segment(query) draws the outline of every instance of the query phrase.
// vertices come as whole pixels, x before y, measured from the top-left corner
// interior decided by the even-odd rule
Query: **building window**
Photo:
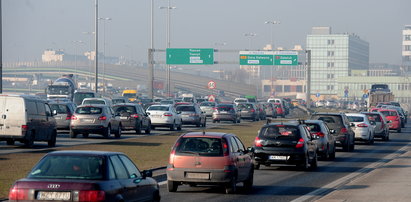
[[[411,35],[404,35],[404,41],[411,41]]]
[[[263,89],[265,93],[266,92],[271,92],[271,86],[269,85],[264,85]]]
[[[334,51],[327,51],[327,56],[332,57],[334,56]]]
[[[411,49],[411,45],[405,45],[404,47],[404,51],[410,51]]]
[[[276,85],[275,88],[275,92],[283,92],[282,87],[281,85]]]
[[[332,85],[327,85],[327,90],[334,90],[334,86]]]
[[[327,79],[334,79],[334,74],[327,74]]]
[[[291,92],[291,86],[289,85],[285,85],[284,88],[284,92]]]
[[[334,67],[334,62],[327,62],[327,67],[330,67],[328,68],[333,67]]]
[[[296,92],[303,92],[303,89],[301,85],[297,85],[296,88]]]
[[[332,38],[332,40],[327,40],[327,44],[330,45],[334,45],[334,41],[335,42]]]

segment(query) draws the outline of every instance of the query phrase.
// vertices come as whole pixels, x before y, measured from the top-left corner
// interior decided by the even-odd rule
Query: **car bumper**
[[[168,168],[166,172],[167,174],[167,180],[175,181],[184,183],[188,183],[193,182],[201,184],[221,184],[230,182],[233,177],[234,171],[229,172],[225,172],[225,170],[223,169],[215,169],[211,170],[207,169],[197,169],[175,168],[171,168],[173,169]]]
[[[105,132],[105,131],[107,127],[106,127],[102,125],[85,125],[83,126],[72,126],[70,127],[72,131],[80,133],[82,132],[93,133],[101,133]]]
[[[297,164],[305,161],[305,154],[303,150],[299,151],[294,150],[284,150],[284,149],[277,151],[271,151],[267,150],[255,149],[254,154],[254,158],[256,163],[265,164]]]
[[[229,114],[220,114],[218,115],[213,115],[213,120],[218,121],[231,121],[236,119],[237,118],[233,115]]]

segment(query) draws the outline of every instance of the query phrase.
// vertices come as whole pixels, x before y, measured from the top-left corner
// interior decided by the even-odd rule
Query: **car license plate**
[[[61,120],[63,118],[59,116],[56,116],[55,118],[57,121],[57,119]]]
[[[270,158],[268,159],[273,160],[287,160],[288,156],[274,156],[272,155],[268,157]]]
[[[152,118],[161,118],[161,115],[151,115]]]
[[[59,200],[66,201],[70,200],[71,197],[71,193],[69,192],[46,192],[40,191],[39,193],[38,191],[37,199],[40,200]]]
[[[120,117],[121,120],[127,120],[129,118],[127,117]]]
[[[225,111],[221,111],[222,114],[227,114],[229,112]]]
[[[188,178],[199,179],[208,179],[210,178],[210,174],[208,173],[186,173],[186,177]]]
[[[93,123],[94,119],[81,119],[81,122],[86,123]]]

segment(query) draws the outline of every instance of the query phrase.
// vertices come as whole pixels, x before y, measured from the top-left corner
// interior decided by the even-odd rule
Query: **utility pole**
[[[97,94],[98,90],[98,0],[95,0],[95,91]]]
[[[0,0],[0,94],[3,93],[3,88],[2,81],[3,79],[2,80],[3,73],[2,68],[3,68],[2,51],[2,0]]]
[[[154,91],[153,87],[154,79],[154,63],[153,59],[154,43],[154,25],[153,27],[154,19],[154,0],[151,0],[151,15],[150,17],[151,21],[150,48],[148,51],[148,66],[149,72],[148,95],[151,100],[152,99],[154,98]]]
[[[306,76],[306,107],[308,110],[311,106],[311,50],[306,50],[306,56],[307,60],[306,69],[307,67]]]

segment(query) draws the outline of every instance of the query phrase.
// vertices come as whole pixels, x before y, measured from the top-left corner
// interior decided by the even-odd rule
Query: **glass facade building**
[[[346,89],[340,89],[337,84],[337,78],[351,76],[351,70],[368,70],[369,62],[369,44],[354,34],[331,34],[330,28],[320,32],[314,31],[313,27],[313,34],[307,36],[306,47],[307,50],[311,50],[311,94],[315,94],[319,93],[323,95],[338,95]]]

